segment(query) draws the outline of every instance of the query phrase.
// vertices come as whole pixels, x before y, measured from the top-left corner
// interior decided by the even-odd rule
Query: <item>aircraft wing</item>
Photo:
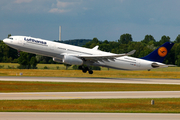
[[[113,60],[118,57],[126,56],[134,54],[136,50],[133,50],[128,53],[120,54],[106,55],[81,55],[75,56],[86,60],[95,61],[101,61],[106,60],[104,61]]]

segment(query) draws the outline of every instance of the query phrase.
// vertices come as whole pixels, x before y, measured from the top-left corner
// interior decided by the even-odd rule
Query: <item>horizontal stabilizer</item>
[[[171,65],[161,64],[153,63],[150,65],[154,68],[163,67],[175,67],[177,65]]]

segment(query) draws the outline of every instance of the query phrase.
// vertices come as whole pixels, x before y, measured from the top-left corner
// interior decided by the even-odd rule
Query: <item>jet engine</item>
[[[73,65],[82,65],[83,64],[83,60],[80,59],[76,57],[68,55],[64,55],[64,57],[62,61],[64,61],[62,62],[68,64]]]
[[[54,58],[53,57],[53,61],[57,62],[62,63],[62,59]]]

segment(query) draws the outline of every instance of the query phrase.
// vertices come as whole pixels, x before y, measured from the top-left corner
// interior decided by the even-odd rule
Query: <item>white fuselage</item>
[[[63,59],[64,55],[107,55],[115,55],[115,54],[92,49],[81,47],[71,45],[60,43],[50,41],[41,39],[40,38],[36,38],[24,36],[12,36],[9,38],[7,38],[3,40],[7,45],[20,51],[23,51],[35,54],[51,57],[58,59]],[[154,62],[141,59],[127,56],[122,56],[124,57],[118,57],[114,60],[106,61],[102,61],[96,62],[90,65],[101,66],[124,70],[148,70],[154,68],[150,65],[153,63],[156,63],[160,65],[165,65],[163,64],[158,62]]]

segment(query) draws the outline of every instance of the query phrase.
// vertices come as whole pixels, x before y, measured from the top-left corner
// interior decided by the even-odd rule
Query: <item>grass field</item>
[[[118,112],[125,113],[180,113],[180,98],[164,98],[162,99],[152,99],[155,101],[155,105],[151,105],[151,99],[88,99],[86,100],[82,99],[72,100],[0,100],[0,112],[11,112],[9,111],[18,112],[101,112],[120,113]]]
[[[80,70],[53,70],[35,69],[0,69],[0,76],[19,76],[20,73],[23,73],[23,76],[31,76],[48,77],[83,77],[100,78],[165,78],[180,79],[180,72],[166,71],[125,71],[117,70],[109,71],[105,70],[101,71],[94,71],[94,74],[82,73],[82,71]]]
[[[151,99],[90,99],[82,100],[84,99],[68,100],[0,100],[0,112],[18,111],[21,112],[112,112],[123,113],[121,112],[134,113],[180,113],[180,98],[168,98],[166,99],[155,99],[155,105],[150,105]],[[4,63],[0,63],[0,66],[4,66],[5,69],[0,69],[0,76],[19,76],[20,72],[24,74],[21,76],[30,76],[53,77],[80,77],[103,78],[162,78],[164,79],[169,78],[176,79],[180,79],[180,67],[174,67],[158,69],[155,69],[151,71],[124,71],[104,68],[100,71],[94,71],[94,75],[90,75],[87,73],[83,73],[79,70],[73,70],[70,66],[69,70],[65,70],[65,66],[60,64],[38,64],[38,69],[15,69],[19,64]],[[0,81],[0,92],[68,92],[98,91],[180,91],[180,85],[168,85],[134,84],[123,84],[89,83],[64,83],[42,82],[10,82]],[[49,69],[42,69],[46,66]]]
[[[0,76],[19,76],[20,73],[23,73],[23,76],[35,76],[54,77],[86,77],[105,78],[167,78],[180,79],[180,67],[172,67],[166,68],[154,69],[150,71],[144,70],[146,71],[126,71],[111,69],[108,70],[107,68],[101,67],[101,71],[95,71],[94,69],[94,74],[91,75],[87,73],[82,73],[82,71],[80,70],[72,70],[72,66],[67,69],[69,70],[65,70],[65,66],[61,64],[39,64],[37,65],[38,69],[14,69],[20,64],[14,63],[0,63],[0,66],[3,66],[3,69],[0,69]],[[45,65],[48,69],[44,69]]]
[[[105,83],[62,83],[44,82],[18,82],[4,81],[0,81],[0,92],[40,92],[76,92],[95,91],[180,91],[180,85],[171,85],[147,84],[123,84]]]
[[[48,69],[54,70],[57,69],[57,66],[59,70],[64,70],[67,68],[62,64],[38,64],[37,67],[39,69],[44,69],[45,65]],[[4,69],[10,69],[8,68],[14,69],[18,69],[16,68],[20,65],[17,63],[0,63],[0,66],[3,66]],[[68,69],[72,70],[72,66],[68,68]]]
[[[66,70],[66,67],[62,64],[37,64],[37,68],[40,69],[44,69],[45,65],[48,69],[53,70],[57,70],[58,67],[58,70]],[[170,67],[166,68],[153,69],[150,71],[167,71],[176,72],[180,72],[180,67]],[[10,69],[8,68],[13,69],[18,69],[16,68],[20,65],[17,63],[0,63],[0,66],[3,66],[3,69]],[[103,71],[107,71],[108,69],[109,68],[103,67],[101,67],[102,72]],[[120,70],[113,69],[109,69],[110,72],[111,71],[118,71]],[[73,70],[72,66],[71,66],[67,69],[69,70]]]

